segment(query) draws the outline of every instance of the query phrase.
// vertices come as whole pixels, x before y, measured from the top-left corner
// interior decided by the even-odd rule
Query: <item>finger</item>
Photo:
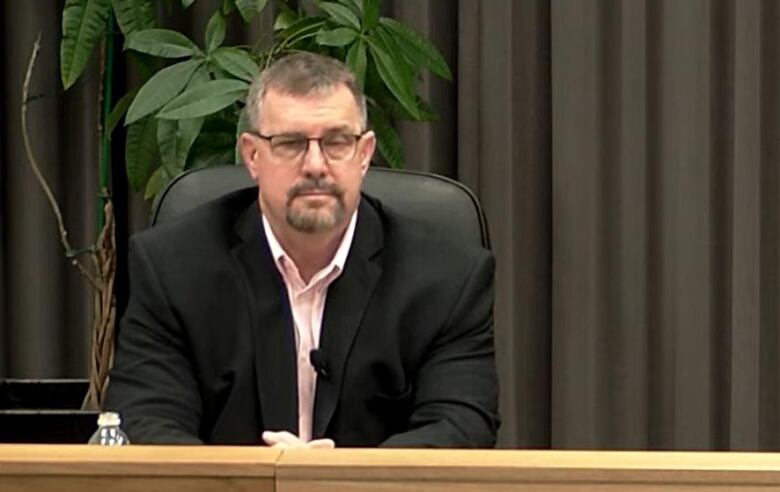
[[[295,435],[287,431],[283,431],[278,433],[280,438],[280,442],[286,443],[288,445],[294,447],[303,447],[306,443]]]
[[[306,445],[310,449],[331,449],[335,448],[335,442],[331,439],[319,439],[311,441]]]
[[[270,431],[263,431],[262,437],[265,443],[270,446],[273,446],[277,444],[282,443],[292,447],[303,447],[305,443],[298,438],[298,437],[287,431],[276,432]]]
[[[268,431],[264,431],[261,436],[264,443],[269,446],[273,446],[279,443],[280,438],[276,435],[279,433]]]
[[[292,442],[292,434],[286,431],[277,432],[269,431],[265,431],[263,434],[263,439],[269,446],[273,446],[274,444],[283,443],[288,444]]]

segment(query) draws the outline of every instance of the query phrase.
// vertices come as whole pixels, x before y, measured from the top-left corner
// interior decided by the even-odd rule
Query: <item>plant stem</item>
[[[96,212],[97,221],[96,228],[99,233],[102,229],[105,221],[104,206],[109,187],[109,182],[111,155],[110,139],[106,130],[106,124],[111,111],[113,80],[114,38],[113,34],[114,24],[113,15],[109,15],[107,20],[104,55],[101,66],[103,74],[102,83],[102,115],[99,125],[99,135],[101,146],[99,172],[99,187],[97,195]]]
[[[70,244],[59,205],[49,185],[41,172],[33,153],[27,126],[27,106],[29,99],[29,88],[33,70],[41,45],[41,34],[39,30],[28,65],[23,86],[22,94],[21,115],[22,135],[29,164],[36,178],[44,192],[56,217],[60,236],[60,240],[67,256],[71,262],[90,283],[94,288],[99,289],[97,280],[81,263]]]

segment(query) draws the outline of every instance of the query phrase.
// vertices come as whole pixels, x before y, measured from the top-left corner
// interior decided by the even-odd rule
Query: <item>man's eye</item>
[[[298,150],[305,147],[307,141],[302,139],[284,139],[273,142],[273,146],[278,149],[286,151],[291,151]]]
[[[352,139],[350,136],[342,135],[337,135],[335,136],[331,136],[323,140],[323,143],[328,146],[337,146],[352,145]]]

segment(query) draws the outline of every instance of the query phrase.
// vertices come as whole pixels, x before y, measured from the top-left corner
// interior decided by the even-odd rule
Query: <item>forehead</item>
[[[260,118],[261,129],[266,132],[301,130],[313,127],[354,126],[360,123],[360,113],[353,94],[344,84],[305,95],[294,95],[272,88],[267,91],[263,97]]]

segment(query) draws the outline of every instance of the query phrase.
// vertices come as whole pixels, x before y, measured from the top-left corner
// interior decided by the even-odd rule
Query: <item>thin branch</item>
[[[82,274],[89,283],[94,290],[102,290],[102,287],[98,284],[98,280],[91,274],[87,270],[79,261],[74,259],[75,260],[71,260],[71,264]]]
[[[27,128],[27,108],[30,82],[37,57],[40,50],[41,42],[41,34],[40,30],[36,39],[27,69],[23,87],[21,110],[21,117],[22,133],[29,164],[34,173],[36,178],[47,197],[53,212],[57,220],[61,243],[67,255],[72,254],[73,250],[70,244],[60,208],[49,185],[41,172],[33,153],[29,135]],[[90,274],[78,259],[74,257],[70,261],[90,283],[95,290],[100,288],[96,278]]]

